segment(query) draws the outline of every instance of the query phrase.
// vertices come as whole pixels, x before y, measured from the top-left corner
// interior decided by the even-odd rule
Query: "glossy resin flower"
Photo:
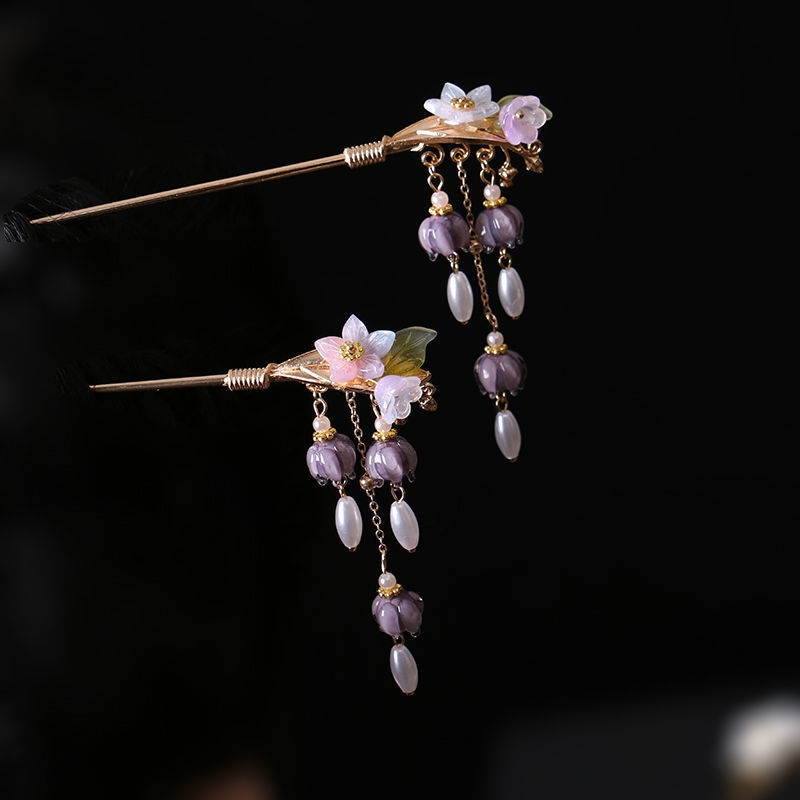
[[[547,122],[547,114],[540,106],[540,101],[538,97],[531,95],[517,97],[503,105],[499,112],[498,120],[509,143],[516,146],[521,143],[530,144],[538,139],[538,130]]]
[[[423,599],[415,592],[399,588],[396,594],[388,597],[379,593],[372,602],[372,613],[381,630],[394,637],[406,632],[413,636],[417,636],[420,631],[424,606]]]
[[[419,377],[414,376],[384,375],[375,386],[374,396],[380,410],[381,416],[387,422],[392,423],[397,420],[407,418],[411,410],[411,403],[418,401],[422,395],[421,381]]]
[[[459,87],[451,83],[445,83],[440,98],[432,98],[425,101],[424,108],[447,123],[452,124],[461,124],[479,121],[498,113],[499,105],[491,100],[491,87],[487,85],[480,86],[466,93]]]
[[[320,339],[315,342],[315,349],[330,365],[330,379],[333,383],[348,384],[357,378],[378,380],[384,373],[384,364],[382,360],[389,352],[395,340],[395,333],[387,330],[380,330],[369,333],[365,325],[355,315],[351,315],[343,327],[341,337],[331,336]]]

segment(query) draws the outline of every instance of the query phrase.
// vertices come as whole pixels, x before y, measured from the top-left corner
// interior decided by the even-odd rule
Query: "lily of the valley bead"
[[[435,261],[438,256],[451,257],[459,251],[466,251],[469,245],[470,237],[469,227],[465,219],[458,213],[451,210],[449,213],[443,214],[430,215],[423,220],[418,229],[418,239],[421,246],[428,254],[431,261]]]
[[[406,418],[410,415],[412,403],[419,401],[423,394],[419,376],[388,375],[381,378],[377,383],[374,390],[374,396],[380,411],[380,416],[389,426],[397,420]]]
[[[415,450],[408,441],[399,435],[373,442],[366,454],[366,471],[377,487],[381,487],[385,481],[394,484],[401,484],[402,480],[407,477],[410,482],[414,480],[417,463],[417,455]]]
[[[372,614],[380,629],[394,638],[404,633],[414,636],[418,635],[421,627],[424,604],[422,598],[415,592],[404,589],[391,573],[383,572],[381,576],[378,592],[372,603]]]
[[[504,203],[485,208],[478,216],[475,223],[475,227],[477,238],[489,253],[496,247],[512,247],[523,242],[524,222],[522,213],[514,206],[508,203]]]
[[[482,394],[487,394],[493,399],[504,393],[514,395],[523,389],[527,370],[524,360],[519,354],[506,348],[502,344],[494,347],[487,345],[488,351],[480,356],[475,363],[474,374]]]
[[[351,478],[355,476],[356,451],[352,442],[347,436],[334,432],[333,437],[314,442],[309,448],[307,452],[306,460],[309,471],[320,485],[324,485],[329,481],[340,484],[345,478]]]
[[[506,138],[511,145],[528,144],[533,143],[538,137],[538,132],[548,119],[547,114],[542,107],[538,97],[531,95],[517,97],[506,103],[500,108],[498,119],[500,125]]]

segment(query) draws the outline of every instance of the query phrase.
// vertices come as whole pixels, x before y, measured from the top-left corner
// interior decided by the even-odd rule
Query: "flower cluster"
[[[352,314],[343,327],[341,337],[333,336],[321,338],[315,342],[316,351],[329,365],[331,383],[347,385],[359,380],[375,382],[374,396],[382,418],[391,424],[410,415],[412,403],[419,401],[423,394],[419,375],[408,373],[418,371],[424,352],[424,345],[435,335],[434,331],[418,328],[405,329],[398,334],[387,330],[369,332],[365,324]],[[391,365],[392,373],[386,375],[387,363]]]
[[[441,119],[446,124],[456,125],[476,123],[497,115],[499,125],[507,141],[512,145],[529,144],[537,140],[539,130],[552,115],[541,104],[539,98],[533,95],[511,96],[500,103],[494,102],[491,97],[491,86],[484,85],[466,92],[456,85],[449,82],[445,83],[439,98],[431,98],[425,101],[424,108]]]

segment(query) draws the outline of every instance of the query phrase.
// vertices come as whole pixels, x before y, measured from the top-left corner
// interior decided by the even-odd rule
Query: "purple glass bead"
[[[514,206],[507,203],[505,205],[483,210],[478,216],[475,224],[476,236],[489,253],[496,247],[512,247],[523,242],[524,219],[520,211]]]
[[[392,484],[400,484],[406,475],[413,482],[417,463],[417,454],[413,447],[401,435],[393,439],[385,441],[377,441],[372,444],[366,454],[366,471],[378,487],[382,486],[384,481],[388,481]]]
[[[440,254],[446,257],[451,255],[459,249],[466,251],[469,245],[470,235],[469,227],[464,218],[458,213],[453,212],[443,215],[429,215],[421,224],[418,231],[419,242],[426,251],[433,262]]]
[[[320,485],[325,485],[329,480],[335,483],[341,482],[345,478],[351,478],[355,477],[356,450],[349,437],[336,433],[332,439],[313,443],[308,449],[306,459],[309,471]]]
[[[421,597],[413,591],[401,589],[395,597],[382,597],[379,593],[374,599],[372,605],[372,613],[380,629],[389,635],[395,637],[405,632],[413,636],[418,635],[421,625],[424,605]]]
[[[516,394],[523,388],[527,370],[524,359],[516,352],[508,350],[503,354],[494,355],[487,353],[480,356],[474,364],[474,373],[482,394],[487,394],[493,399],[499,394],[506,392],[512,395]]]

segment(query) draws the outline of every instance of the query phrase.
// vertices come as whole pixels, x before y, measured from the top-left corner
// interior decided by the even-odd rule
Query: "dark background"
[[[0,244],[0,779],[3,798],[241,798],[281,796],[528,798],[703,798],[723,796],[719,752],[730,715],[777,693],[800,693],[796,623],[797,437],[795,296],[790,290],[796,221],[783,192],[792,158],[795,55],[788,25],[762,8],[611,10],[400,8],[382,18],[342,6],[323,12],[260,3],[188,9],[115,5],[104,14],[13,5],[0,12],[0,202],[18,232],[56,181],[76,179],[58,191],[96,202],[325,155],[397,130],[425,115],[422,105],[448,79],[467,89],[488,81],[496,95],[535,92],[556,115],[542,130],[544,175],[521,174],[508,195],[527,217],[527,241],[513,256],[529,291],[525,315],[500,327],[529,364],[529,384],[512,406],[524,430],[523,452],[515,466],[502,460],[492,438],[492,405],[476,391],[470,369],[486,335],[477,313],[466,329],[453,322],[445,304],[446,265],[429,263],[415,239],[429,202],[424,170],[410,153],[358,172],[340,169],[51,229],[44,244]],[[210,373],[286,358],[337,332],[351,312],[373,329],[425,325],[440,331],[428,354],[440,405],[436,414],[413,413],[404,431],[421,458],[409,499],[421,522],[422,542],[415,556],[391,550],[392,571],[427,600],[422,637],[411,645],[420,667],[420,690],[408,699],[395,688],[388,670],[389,641],[369,618],[378,560],[368,532],[355,556],[344,551],[333,529],[334,490],[315,486],[303,465],[313,411],[305,391],[291,386],[246,395],[213,390],[89,397],[88,383]],[[340,429],[348,427],[343,398],[334,397],[329,416]]]

